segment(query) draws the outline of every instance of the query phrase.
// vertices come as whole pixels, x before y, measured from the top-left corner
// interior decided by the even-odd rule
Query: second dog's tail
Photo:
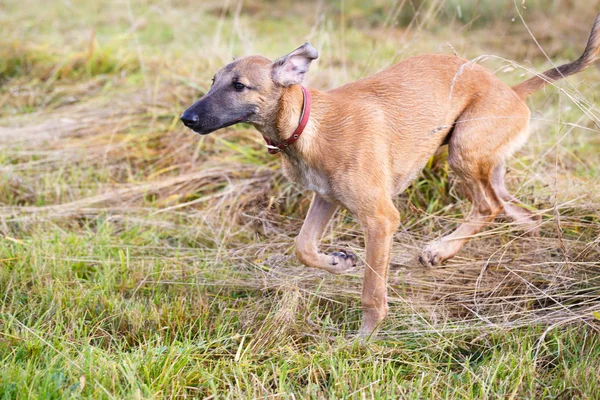
[[[600,52],[600,13],[596,19],[593,26],[584,52],[577,60],[546,71],[540,75],[537,75],[511,88],[523,99],[538,90],[542,88],[547,84],[581,71],[597,60]]]

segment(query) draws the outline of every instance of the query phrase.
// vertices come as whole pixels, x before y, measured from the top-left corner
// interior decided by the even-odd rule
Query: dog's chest
[[[303,160],[295,157],[284,157],[282,159],[282,163],[284,175],[289,179],[305,188],[314,192],[325,198],[332,198],[331,186],[327,175],[322,171],[311,166]]]

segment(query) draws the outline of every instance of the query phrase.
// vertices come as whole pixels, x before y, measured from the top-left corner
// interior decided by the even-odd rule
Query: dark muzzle
[[[192,129],[198,124],[199,120],[199,119],[198,115],[188,110],[182,114],[180,118],[180,119],[184,124],[187,127]]]

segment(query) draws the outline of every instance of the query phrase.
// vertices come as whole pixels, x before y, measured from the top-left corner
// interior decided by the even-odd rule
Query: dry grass
[[[205,89],[211,74],[234,54],[260,52],[275,58],[308,37],[322,52],[309,84],[325,89],[378,70],[396,60],[427,51],[456,53],[472,59],[481,54],[497,55],[481,62],[508,82],[519,81],[526,70],[542,70],[549,65],[519,19],[514,4],[483,1],[476,7],[456,1],[363,2],[272,3],[258,0],[246,3],[165,1],[150,5],[138,2],[54,6],[42,17],[9,1],[0,43],[0,258],[0,353],[5,367],[0,376],[4,397],[179,397],[183,396],[252,397],[276,396],[441,398],[564,397],[598,397],[600,286],[599,122],[595,105],[600,72],[595,68],[532,98],[532,138],[510,163],[509,187],[544,217],[540,237],[529,237],[501,220],[474,238],[457,257],[438,270],[422,269],[415,258],[425,244],[457,226],[471,207],[460,195],[460,186],[443,160],[433,160],[418,181],[396,201],[403,220],[394,244],[389,284],[390,315],[377,342],[361,348],[348,340],[359,326],[361,272],[341,278],[303,267],[291,256],[292,244],[310,202],[310,194],[286,182],[279,171],[279,161],[265,152],[260,136],[248,126],[231,127],[200,139],[178,124],[178,114]],[[591,14],[586,4],[553,1],[546,12],[537,0],[519,13],[554,62],[572,58],[584,46]],[[362,231],[351,215],[341,210],[323,238],[322,250],[349,247],[364,259]]]

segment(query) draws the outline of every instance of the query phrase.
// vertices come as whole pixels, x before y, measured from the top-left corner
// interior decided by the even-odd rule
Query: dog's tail
[[[520,98],[524,99],[531,94],[542,88],[547,84],[581,71],[597,60],[600,52],[600,13],[596,19],[593,26],[584,52],[577,60],[546,71],[540,75],[537,75],[511,88],[517,93]]]

